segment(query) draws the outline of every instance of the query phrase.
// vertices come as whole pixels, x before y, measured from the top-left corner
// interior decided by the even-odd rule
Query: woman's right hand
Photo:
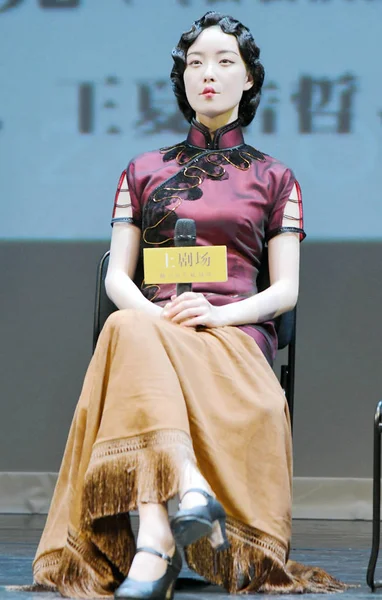
[[[195,327],[199,326],[210,327],[216,327],[221,325],[219,318],[219,309],[209,303],[203,294],[192,292],[186,292],[178,296],[172,296],[170,301],[164,307],[161,314],[161,318],[165,319],[175,324],[185,327]]]

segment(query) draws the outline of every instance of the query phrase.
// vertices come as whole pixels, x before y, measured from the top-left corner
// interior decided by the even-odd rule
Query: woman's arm
[[[238,325],[264,322],[292,309],[297,302],[299,283],[299,267],[300,245],[299,234],[289,232],[279,234],[270,240],[268,244],[268,255],[270,282],[269,288],[244,300],[217,307],[211,305],[203,295],[190,292],[172,300],[165,308],[162,316],[185,326],[204,325],[210,327],[228,325]],[[284,217],[282,225],[286,227],[290,226],[291,220],[299,218],[298,196],[296,186],[294,186],[287,204],[287,216]]]
[[[270,287],[263,291],[247,299],[220,307],[217,315],[220,325],[237,325],[264,322],[292,309],[296,304],[298,296],[299,280],[299,235],[295,233],[283,233],[270,240],[268,248],[268,254],[270,281]]]
[[[139,255],[141,235],[140,229],[131,223],[125,222],[114,223],[111,240],[109,264],[105,282],[106,293],[109,297],[119,309],[131,308],[142,310],[153,315],[160,316],[162,308],[155,305],[145,298],[133,281]],[[129,192],[125,184],[125,189],[120,192],[118,203],[123,206],[119,210],[118,216],[122,218],[128,218],[132,216],[132,212]]]

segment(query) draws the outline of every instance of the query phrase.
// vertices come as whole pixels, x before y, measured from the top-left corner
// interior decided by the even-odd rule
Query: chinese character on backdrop
[[[240,0],[206,0],[207,4],[213,4],[220,3],[224,1],[239,3],[242,1]]]
[[[258,118],[260,122],[261,132],[265,134],[272,134],[277,132],[277,106],[279,102],[279,86],[274,82],[270,82],[263,86]]]
[[[206,4],[211,5],[224,2],[233,2],[237,4],[241,2],[241,0],[205,0]],[[179,4],[182,6],[191,6],[192,0],[177,0],[178,4]]]
[[[277,1],[275,0],[259,0],[263,3],[269,3],[273,1]],[[294,2],[297,0],[288,0],[288,2]],[[277,0],[280,1],[282,0]]]
[[[80,0],[39,0],[40,6],[43,8],[74,8],[79,7],[80,4]]]
[[[78,85],[78,131],[82,134],[88,134],[95,133],[97,129],[97,121],[101,114],[101,110],[108,110],[108,122],[106,133],[111,134],[117,134],[121,133],[121,129],[115,121],[115,112],[118,107],[118,104],[115,98],[116,91],[116,86],[120,86],[120,81],[118,77],[114,75],[110,75],[105,77],[103,85],[105,86],[107,91],[102,88],[101,92],[107,95],[102,104],[97,101],[100,90],[101,84],[94,81],[80,82]]]
[[[13,8],[14,8],[19,5],[24,1],[22,0],[0,0],[0,13],[5,12],[10,9]]]
[[[136,127],[143,133],[147,135],[168,131],[173,132],[178,134],[187,132],[188,128],[185,120],[179,109],[169,81],[162,79],[160,80],[150,80],[138,83],[138,105],[139,119],[136,123]]]
[[[331,79],[326,77],[318,78],[303,75],[300,79],[298,93],[292,96],[297,108],[299,120],[299,132],[304,133],[350,133],[352,126],[354,96],[357,89],[355,76],[348,73],[340,77]]]

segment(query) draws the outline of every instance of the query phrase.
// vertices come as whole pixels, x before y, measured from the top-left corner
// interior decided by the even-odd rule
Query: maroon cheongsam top
[[[213,140],[207,128],[193,120],[186,140],[173,146],[145,153],[132,160],[121,176],[116,194],[112,222],[131,222],[142,230],[142,248],[174,246],[175,222],[182,217],[196,220],[197,246],[223,245],[227,246],[228,281],[216,283],[194,283],[192,289],[205,295],[211,304],[218,305],[239,301],[257,293],[257,277],[260,267],[263,248],[272,237],[287,232],[295,232],[304,238],[301,196],[300,188],[291,170],[278,161],[245,143],[239,121],[228,124],[216,131]],[[269,362],[273,362],[277,349],[277,336],[273,320],[268,322],[239,326],[243,331],[255,339]],[[142,280],[141,289],[145,297],[154,302],[165,304],[176,291],[176,284],[145,285]],[[294,184],[298,193],[298,217],[288,215],[285,209]],[[121,199],[127,181],[131,205],[124,205]],[[130,206],[130,216],[123,216],[125,206]]]

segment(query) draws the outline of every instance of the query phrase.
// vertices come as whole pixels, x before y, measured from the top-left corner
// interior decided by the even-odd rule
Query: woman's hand
[[[192,292],[186,292],[178,296],[172,296],[171,301],[165,305],[161,313],[161,317],[174,323],[188,327],[194,327],[201,325],[208,327],[216,327],[220,325],[219,318],[219,308],[210,304],[203,294]]]

